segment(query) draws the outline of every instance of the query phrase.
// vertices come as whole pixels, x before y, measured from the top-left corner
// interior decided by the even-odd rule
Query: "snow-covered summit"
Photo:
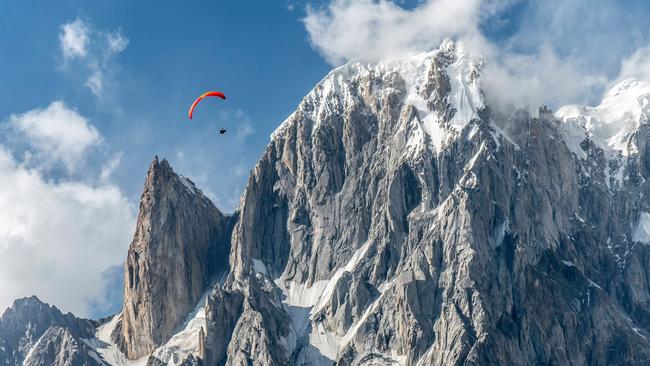
[[[486,106],[480,87],[480,74],[483,64],[481,59],[472,55],[462,43],[446,39],[437,50],[421,53],[414,53],[388,59],[375,63],[350,62],[331,71],[302,101],[297,111],[281,124],[271,136],[272,140],[279,135],[290,122],[295,120],[296,113],[302,113],[317,124],[330,114],[357,102],[357,96],[351,92],[353,85],[362,80],[373,80],[372,93],[376,100],[382,101],[382,97],[395,91],[395,85],[386,81],[393,80],[397,74],[403,83],[403,103],[417,108],[425,130],[436,148],[439,148],[445,134],[441,134],[441,129],[460,130],[476,116],[478,112]],[[440,79],[439,75],[447,76]]]
[[[584,157],[584,152],[579,148],[578,144],[587,137],[600,147],[609,155],[619,152],[623,155],[631,155],[638,151],[631,138],[633,134],[641,124],[647,121],[650,114],[650,83],[631,78],[621,81],[605,94],[601,103],[597,106],[570,105],[560,108],[555,115],[560,121],[564,122],[563,131],[568,141],[577,142],[570,146],[575,153]]]

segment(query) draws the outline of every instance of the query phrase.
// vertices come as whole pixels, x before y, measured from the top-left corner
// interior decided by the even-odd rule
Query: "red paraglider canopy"
[[[192,119],[192,117],[194,109],[200,101],[206,97],[212,96],[217,97],[218,97],[225,100],[226,99],[225,95],[221,92],[215,91],[208,91],[197,98],[193,103],[190,108],[188,113],[189,115],[189,119]]]

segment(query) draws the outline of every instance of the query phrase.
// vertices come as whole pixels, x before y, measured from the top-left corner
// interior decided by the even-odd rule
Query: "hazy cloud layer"
[[[603,0],[552,0],[540,2],[524,0],[473,0],[467,1],[429,0],[409,9],[401,7],[401,2],[386,0],[332,0],[323,7],[307,7],[307,15],[303,20],[313,46],[334,66],[350,60],[372,61],[402,53],[428,51],[437,48],[443,38],[451,38],[462,42],[486,61],[482,88],[493,102],[502,106],[535,107],[544,103],[553,107],[569,103],[587,103],[596,101],[606,87],[623,76],[638,76],[647,78],[649,73],[647,44],[650,27],[645,19],[650,15],[650,7],[640,1],[625,0],[618,2]]]
[[[618,79],[634,77],[639,79],[650,80],[650,45],[637,50],[630,56],[623,60]]]
[[[54,102],[50,106],[11,116],[1,127],[12,132],[10,140],[0,140],[0,246],[0,312],[18,297],[37,295],[43,300],[82,316],[95,315],[96,311],[111,308],[103,294],[112,283],[106,280],[106,270],[122,262],[132,235],[135,219],[135,209],[116,185],[111,182],[111,174],[119,163],[120,153],[108,156],[95,148],[103,139],[89,120],[60,102]],[[91,157],[104,162],[99,171],[86,164]],[[58,163],[66,169],[53,169]]]

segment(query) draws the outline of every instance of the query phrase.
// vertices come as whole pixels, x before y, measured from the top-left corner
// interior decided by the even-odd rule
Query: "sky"
[[[83,317],[102,317],[120,310],[123,262],[133,234],[141,191],[148,165],[155,156],[168,159],[176,171],[192,179],[225,213],[235,211],[251,169],[269,141],[269,135],[296,107],[304,95],[334,67],[350,61],[372,62],[406,53],[432,51],[447,37],[463,43],[485,60],[482,87],[492,105],[533,108],[544,103],[554,108],[571,103],[596,104],[606,89],[624,77],[650,78],[650,23],[650,4],[642,0],[403,0],[283,0],[166,2],[113,0],[47,2],[32,0],[7,0],[0,7],[0,312],[16,298],[33,295]],[[195,97],[208,89],[224,91],[228,100],[205,100],[189,122],[186,111]],[[225,136],[217,133],[222,127],[229,131]]]

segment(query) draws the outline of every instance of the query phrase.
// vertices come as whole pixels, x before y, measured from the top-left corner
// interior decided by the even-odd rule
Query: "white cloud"
[[[336,65],[349,60],[372,61],[385,57],[407,52],[433,49],[446,37],[457,38],[474,32],[478,21],[479,0],[470,0],[466,1],[448,0],[429,1],[412,10],[407,10],[388,0],[334,0],[324,9],[307,8],[307,15],[303,20],[311,41],[315,48],[319,50],[329,62]]]
[[[94,95],[100,97],[104,89],[104,78],[103,73],[99,70],[95,70],[88,78],[85,85],[89,88]]]
[[[71,59],[76,57],[80,57],[82,58],[86,56],[88,47],[90,30],[87,24],[79,19],[62,25],[60,29],[59,40],[63,55],[65,59]]]
[[[542,46],[532,54],[522,54],[507,52],[499,55],[493,54],[482,73],[482,86],[489,104],[509,108],[529,108],[533,110],[542,105],[554,107],[572,103],[587,103],[602,95],[602,90],[609,82],[607,76],[588,73],[571,59],[562,59],[549,46]]]
[[[107,183],[110,179],[113,174],[120,164],[123,153],[115,153],[101,168],[100,176],[99,178],[101,183]]]
[[[644,80],[650,80],[650,47],[644,47],[637,50],[627,58],[623,60],[620,72],[617,79],[623,79],[632,77]]]
[[[643,62],[650,54],[643,46],[649,44],[650,27],[646,20],[650,13],[648,5],[631,3],[624,6],[606,0],[551,0],[542,2],[529,0],[427,0],[409,9],[402,7],[399,1],[385,0],[330,0],[323,8],[307,8],[307,14],[303,21],[313,47],[333,66],[350,60],[373,61],[412,51],[429,51],[438,47],[442,39],[449,38],[462,42],[477,55],[484,58],[486,67],[482,84],[492,102],[503,106],[534,107],[543,104],[556,107],[562,104],[596,102],[606,86],[614,81],[619,74],[642,74],[647,78],[650,74],[650,63]],[[621,60],[628,57],[621,70]]]
[[[56,183],[46,180],[38,171],[22,168],[3,148],[0,153],[0,215],[0,310],[10,305],[14,299],[35,294],[43,300],[81,316],[89,316],[88,303],[104,292],[102,272],[109,267],[122,261],[129,243],[134,221],[133,209],[117,187],[108,185],[94,187],[76,182],[64,182]]]
[[[99,145],[102,140],[100,135],[96,128],[77,112],[69,108],[61,101],[55,101],[46,108],[42,109],[35,109],[22,114],[12,115],[9,119],[9,123],[16,135],[17,139],[25,143],[30,151],[31,159],[36,159],[36,163],[51,167],[59,163],[63,164],[68,171],[75,171],[83,162],[88,150]]]
[[[93,187],[79,182],[68,182],[54,183],[45,179],[38,171],[26,169],[15,162],[7,151],[0,150],[0,174],[4,177],[0,182],[0,236],[0,308],[6,307],[16,298],[35,294],[45,301],[55,304],[67,311],[72,311],[81,316],[89,316],[88,304],[102,294],[104,287],[102,272],[107,268],[121,262],[131,237],[134,220],[133,208],[117,187],[108,185]]]
[[[12,132],[9,137],[5,135],[0,145],[0,239],[0,314],[15,298],[34,295],[67,311],[72,311],[81,316],[90,316],[103,307],[102,302],[106,299],[102,295],[108,285],[104,272],[110,267],[122,263],[132,236],[135,220],[135,208],[116,185],[109,183],[110,177],[119,164],[121,154],[117,153],[105,159],[105,152],[96,148],[104,141],[96,128],[85,118],[58,100],[46,107],[11,116],[2,127]],[[102,167],[100,172],[83,163],[91,158],[97,160]],[[51,169],[57,164],[63,164],[65,169]]]
[[[83,73],[85,80],[85,85],[100,100],[106,99],[107,87],[113,84],[112,80],[116,74],[117,66],[114,57],[125,50],[129,43],[129,39],[119,30],[114,32],[101,30],[89,22],[78,18],[60,27],[59,42],[64,61],[64,69],[74,68],[76,74]]]
[[[113,33],[107,33],[106,35],[107,39],[111,52],[115,53],[119,53],[125,50],[128,45],[129,41],[120,31]]]

